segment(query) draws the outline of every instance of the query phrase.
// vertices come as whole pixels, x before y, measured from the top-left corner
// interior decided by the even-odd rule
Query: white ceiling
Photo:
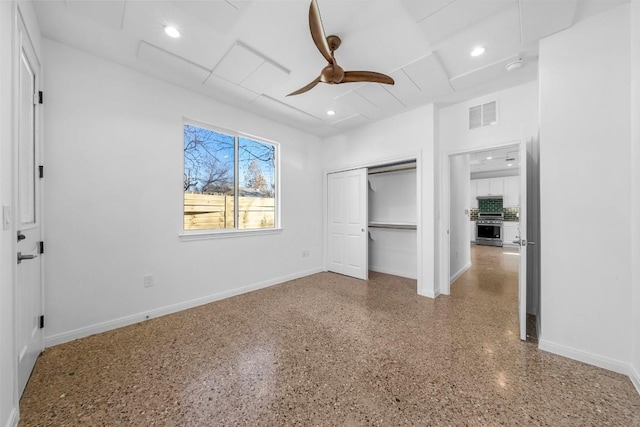
[[[315,80],[326,63],[311,39],[308,24],[309,0],[205,0],[197,1],[85,0],[44,0],[33,2],[44,37],[69,45],[249,111],[293,126],[320,136],[326,136],[357,127],[429,103],[452,103],[537,79],[538,40],[586,18],[628,0],[317,0],[326,33],[340,35],[343,44],[336,52],[336,60],[347,70],[372,70],[392,75],[395,86],[367,83],[331,85],[321,84],[307,93],[291,97],[285,95]],[[173,25],[183,33],[179,39],[170,39],[163,31],[164,25]],[[524,66],[516,71],[506,72],[505,64],[523,58]],[[477,44],[486,47],[486,54],[473,58],[468,54]],[[337,113],[333,116],[325,114],[330,109]]]
[[[480,173],[499,172],[508,172],[517,175],[520,163],[520,157],[519,146],[516,145],[492,150],[471,153],[469,156],[470,164],[470,172],[473,174]]]

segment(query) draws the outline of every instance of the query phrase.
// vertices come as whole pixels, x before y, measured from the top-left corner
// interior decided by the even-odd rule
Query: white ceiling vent
[[[469,108],[469,129],[474,129],[491,125],[497,124],[497,104],[496,100],[491,102]]]

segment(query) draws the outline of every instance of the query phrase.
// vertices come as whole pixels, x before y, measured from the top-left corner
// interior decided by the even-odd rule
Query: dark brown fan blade
[[[342,80],[341,83],[358,82],[373,82],[394,85],[394,80],[390,77],[384,74],[370,71],[346,71]]]
[[[308,91],[314,87],[319,83],[321,82],[321,78],[317,77],[316,79],[307,85],[287,95],[287,97],[290,96],[297,95]]]
[[[330,64],[333,64],[333,58],[331,52],[324,30],[322,23],[318,6],[316,0],[312,0],[309,11],[309,23],[311,35],[313,40],[320,52]]]

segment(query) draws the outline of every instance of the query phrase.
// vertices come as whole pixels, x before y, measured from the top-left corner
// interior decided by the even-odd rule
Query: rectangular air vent
[[[497,104],[496,100],[491,102],[469,108],[469,129],[474,129],[478,128],[497,124]]]

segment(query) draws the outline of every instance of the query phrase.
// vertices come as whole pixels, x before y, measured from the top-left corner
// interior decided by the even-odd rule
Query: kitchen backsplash
[[[504,208],[502,209],[504,216],[504,221],[519,221],[519,207],[511,207],[509,208]],[[470,208],[470,221],[477,221],[478,217],[479,209],[477,208]]]
[[[503,210],[503,201],[500,197],[495,199],[478,199],[479,212],[487,213],[491,213],[500,212]]]
[[[504,216],[504,220],[507,221],[519,221],[519,207],[511,207],[507,208],[503,209]]]

